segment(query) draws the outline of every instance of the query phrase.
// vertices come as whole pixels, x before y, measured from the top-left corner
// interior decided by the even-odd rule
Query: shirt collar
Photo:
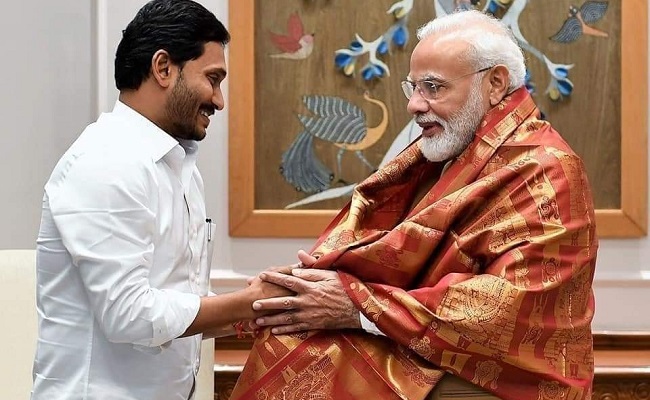
[[[180,145],[187,155],[192,155],[195,159],[198,148],[196,141],[188,140],[178,140],[174,138],[140,113],[118,100],[117,100],[112,113],[116,117],[126,120],[137,128],[133,130],[142,143],[144,149],[148,150],[151,154],[152,159],[157,162],[173,149],[175,146]]]

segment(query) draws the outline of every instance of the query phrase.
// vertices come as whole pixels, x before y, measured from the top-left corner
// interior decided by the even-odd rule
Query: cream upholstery
[[[0,359],[0,399],[29,399],[32,383],[32,365],[36,345],[37,331],[37,317],[35,301],[35,250],[0,250],[0,319],[2,326],[0,330],[0,340],[3,350]]]
[[[37,338],[37,317],[35,295],[36,284],[35,279],[35,250],[0,250],[0,319],[2,326],[0,330],[0,342],[3,348],[0,358],[0,399],[9,399],[16,400],[29,399],[32,383],[32,377],[31,373]],[[214,358],[214,340],[203,341],[202,360],[194,400],[213,400]]]

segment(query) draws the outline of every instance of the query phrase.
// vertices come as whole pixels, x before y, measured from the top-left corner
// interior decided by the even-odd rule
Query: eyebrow
[[[442,83],[446,82],[446,80],[439,76],[433,73],[427,73],[421,78],[416,80],[418,81],[432,81],[436,83]],[[413,77],[408,76],[407,79],[408,80],[412,82],[416,81],[411,78]]]

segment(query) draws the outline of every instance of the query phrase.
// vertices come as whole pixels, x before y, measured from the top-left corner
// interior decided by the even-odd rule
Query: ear
[[[489,73],[489,83],[490,87],[489,94],[490,105],[495,106],[506,96],[510,82],[508,69],[503,65],[496,65]]]
[[[166,88],[170,86],[173,81],[173,64],[169,55],[167,51],[163,49],[156,51],[152,57],[151,66],[152,76],[160,86]]]

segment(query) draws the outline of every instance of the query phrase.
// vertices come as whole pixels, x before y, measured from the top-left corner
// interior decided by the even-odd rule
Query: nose
[[[412,95],[408,102],[407,106],[407,110],[412,116],[417,114],[426,113],[430,109],[430,105],[428,101],[420,94],[419,90],[415,90]]]
[[[220,111],[224,109],[225,105],[225,101],[221,89],[217,87],[213,92],[212,101],[212,102],[216,109]]]

